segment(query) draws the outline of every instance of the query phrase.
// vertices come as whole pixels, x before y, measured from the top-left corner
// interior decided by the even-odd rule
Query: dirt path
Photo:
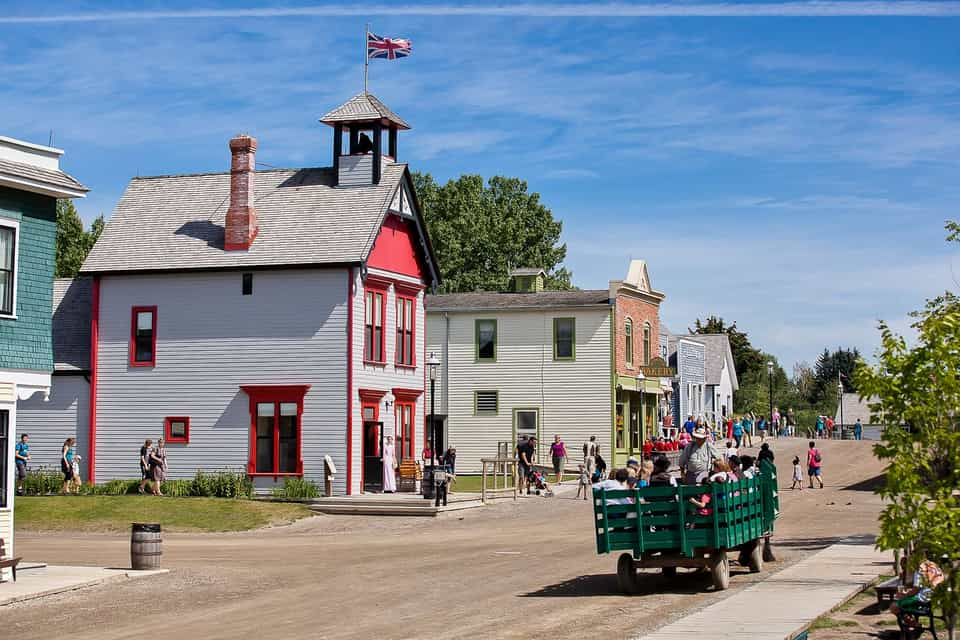
[[[717,600],[764,576],[736,573],[727,592],[709,593],[705,577],[687,573],[669,581],[651,572],[645,594],[630,598],[618,594],[614,573],[615,557],[596,555],[588,503],[570,498],[533,498],[447,515],[439,519],[376,519],[321,516],[288,527],[243,534],[165,535],[163,563],[174,571],[157,579],[105,586],[0,609],[0,623],[13,639],[48,639],[68,628],[71,638],[105,640],[143,636],[179,639],[417,637],[468,638],[618,638],[661,625],[689,610]],[[803,441],[774,441],[781,482],[781,516],[775,538],[779,558],[784,565],[841,537],[872,538],[881,501],[869,491],[846,488],[872,479],[882,471],[865,442],[830,442],[823,444],[826,490],[789,491],[792,455],[806,449]],[[124,566],[128,563],[128,538],[120,536],[22,534],[17,547],[27,558],[55,563]]]

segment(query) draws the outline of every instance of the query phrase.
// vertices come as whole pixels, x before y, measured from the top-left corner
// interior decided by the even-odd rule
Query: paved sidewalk
[[[891,572],[891,560],[888,555],[876,551],[872,546],[836,544],[804,560],[734,595],[649,634],[637,637],[646,640],[688,640],[702,636],[707,628],[713,638],[747,637],[753,640],[778,640],[791,639],[814,620],[862,590],[880,574]]]
[[[14,603],[72,590],[93,586],[110,581],[141,578],[169,573],[169,569],[162,569],[141,571],[83,566],[48,566],[43,568],[18,571],[17,582],[8,581],[0,584],[0,607]]]

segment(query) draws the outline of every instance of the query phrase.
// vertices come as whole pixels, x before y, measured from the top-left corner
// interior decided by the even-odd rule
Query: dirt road
[[[813,550],[845,536],[868,540],[876,531],[880,500],[865,487],[882,471],[867,442],[828,442],[823,444],[826,490],[790,491],[791,458],[805,449],[805,441],[773,441],[780,473],[782,515],[775,536],[780,563],[769,566],[762,575],[736,571],[727,592],[710,593],[703,575],[685,574],[670,580],[650,572],[645,595],[628,597],[618,594],[614,573],[616,557],[596,555],[589,503],[568,497],[528,499],[452,514],[436,519],[378,519],[319,516],[288,527],[242,534],[164,535],[164,564],[174,571],[156,579],[120,583],[0,608],[0,625],[6,637],[28,640],[59,637],[104,640],[139,637],[188,639],[291,638],[619,638],[661,625],[687,611],[724,597]],[[18,538],[18,550],[29,559],[51,563],[126,566],[129,550],[127,537],[24,534]]]

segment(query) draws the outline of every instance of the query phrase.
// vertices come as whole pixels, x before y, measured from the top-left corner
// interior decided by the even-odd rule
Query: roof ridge
[[[134,176],[130,180],[144,180],[174,178],[215,176],[228,175],[232,172],[228,171],[186,173],[172,174],[161,174],[149,176]],[[314,170],[321,171],[323,170],[332,171],[333,167],[328,166],[324,167],[275,167],[267,169],[257,169],[254,173],[268,173],[290,171]]]

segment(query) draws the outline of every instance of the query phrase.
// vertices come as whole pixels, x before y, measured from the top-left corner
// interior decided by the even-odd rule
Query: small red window
[[[396,298],[396,364],[402,366],[415,367],[415,340],[414,336],[415,308],[415,298],[402,295],[398,292]]]
[[[365,291],[364,342],[364,361],[377,364],[385,364],[385,340],[384,329],[386,310],[386,291],[378,289],[373,289],[368,287]]]
[[[185,444],[189,443],[190,417],[179,416],[177,417],[166,417],[164,428],[165,439],[167,443],[181,443]]]
[[[132,307],[130,350],[130,367],[154,367],[156,363],[157,316],[157,306],[148,307]]]

